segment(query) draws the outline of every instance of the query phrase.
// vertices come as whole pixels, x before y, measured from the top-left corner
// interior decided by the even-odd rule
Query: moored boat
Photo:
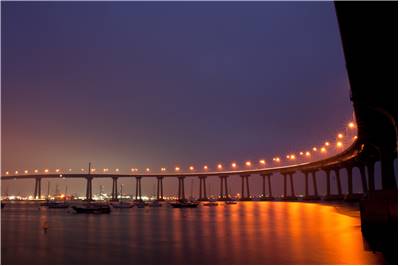
[[[111,211],[111,209],[109,205],[108,204],[90,203],[74,206],[71,207],[78,213],[86,213],[91,214],[89,213],[97,214],[106,213],[110,213]]]
[[[163,205],[157,200],[152,201],[149,205],[151,207],[160,207]]]
[[[39,206],[55,209],[64,209],[69,207],[69,204],[65,202],[53,201],[48,201],[44,203],[39,204],[41,205]]]
[[[225,201],[225,204],[230,205],[238,204],[237,203],[237,202],[233,200],[229,200]]]
[[[173,202],[169,204],[174,208],[196,208],[199,204],[198,202],[184,201],[176,201],[178,202]]]
[[[127,208],[131,208],[135,205],[133,203],[124,201],[118,201],[120,202],[111,204],[113,208],[120,208],[122,209]]]

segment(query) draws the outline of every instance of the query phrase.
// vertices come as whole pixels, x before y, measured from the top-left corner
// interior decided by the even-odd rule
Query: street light
[[[264,166],[266,165],[266,161],[264,159],[260,159],[262,160],[259,160],[259,163]]]
[[[325,143],[325,146],[329,146],[330,144],[327,140]]]
[[[340,133],[336,136],[340,139],[342,139],[343,138],[343,134],[341,133]]]
[[[175,171],[180,171],[180,167],[175,167]]]
[[[349,122],[348,125],[349,128],[351,129],[355,128],[355,126],[354,122]]]
[[[195,170],[194,169],[194,166],[190,166],[189,169],[191,171]]]
[[[234,162],[231,164],[232,168],[236,168],[237,166],[238,165]]]
[[[223,164],[218,164],[217,167],[220,171],[223,167],[222,166],[222,165]]]
[[[203,167],[206,172],[208,170],[208,166],[206,165]]]
[[[50,171],[47,169],[45,169],[44,172],[47,173]]]
[[[343,147],[343,143],[340,141],[339,140],[336,144],[337,147],[339,148]]]
[[[246,161],[245,164],[248,168],[249,167],[252,165],[250,161]]]

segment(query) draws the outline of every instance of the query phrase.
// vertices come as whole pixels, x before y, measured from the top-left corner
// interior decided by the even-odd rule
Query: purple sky
[[[2,170],[58,168],[81,169],[90,161],[98,168],[171,168],[177,164],[182,167],[223,164],[264,158],[270,161],[275,156],[307,149],[334,137],[352,117],[352,109],[349,97],[349,86],[334,7],[330,2],[309,2],[197,3],[193,2],[171,3],[104,2],[100,3],[50,3],[2,2]],[[33,181],[6,182],[9,192],[25,194],[33,192]],[[70,191],[84,193],[83,181],[68,181]],[[173,179],[166,182],[167,194],[175,193],[177,180]],[[144,181],[144,193],[152,193],[154,180]],[[98,185],[103,182],[106,190],[110,190],[111,180],[95,182],[94,193],[98,191]],[[231,192],[239,191],[239,178],[232,178]],[[134,191],[133,180],[123,180],[128,193]],[[258,192],[260,179],[254,178],[252,191]],[[303,179],[297,179],[300,192]],[[59,186],[64,186],[66,181],[58,181]],[[197,179],[194,188],[197,193]]]

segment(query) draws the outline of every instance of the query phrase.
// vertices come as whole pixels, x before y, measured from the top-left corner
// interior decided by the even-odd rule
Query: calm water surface
[[[9,204],[1,211],[1,264],[382,264],[383,260],[381,254],[366,251],[360,229],[359,215],[356,209],[344,206],[309,203],[269,202],[248,202],[227,206],[207,207],[203,206],[196,209],[173,209],[169,207],[137,209],[114,209],[110,215],[98,215],[76,214],[69,210],[48,210],[32,204]],[[48,221],[49,226],[48,233],[44,233],[41,226],[44,221]]]

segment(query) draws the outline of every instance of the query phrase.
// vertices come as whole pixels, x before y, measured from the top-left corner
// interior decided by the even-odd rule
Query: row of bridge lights
[[[322,147],[318,149],[315,145],[312,149],[313,152],[319,152],[323,154],[327,153],[327,148],[333,145],[330,142],[326,141]],[[344,136],[341,132],[337,136],[337,140],[335,146],[339,149],[343,148],[344,144],[343,143]],[[309,158],[312,156],[312,152],[308,151],[302,151],[298,153],[301,157]],[[296,154],[288,154],[285,158],[289,161],[293,161],[297,159]],[[264,159],[257,161],[261,167],[265,167],[267,163]],[[251,161],[247,161],[244,163],[247,168],[253,167],[253,163]],[[281,157],[275,157],[271,160],[276,163],[281,163]],[[231,162],[231,169],[237,169],[239,165],[235,162]],[[347,126],[351,129],[355,129],[356,125],[352,122],[349,122]],[[217,167],[218,170],[223,170],[224,168],[222,164],[218,164]],[[139,172],[139,168],[131,168],[131,172]],[[181,168],[177,165],[174,170],[177,172],[181,171]],[[189,171],[195,171],[195,166],[189,166]],[[110,172],[110,168],[104,168],[103,173]],[[204,171],[208,171],[209,167],[206,165],[204,165],[203,168]],[[168,170],[164,167],[162,167],[160,172],[165,172]],[[28,175],[29,171],[28,170],[24,170],[23,173]],[[43,173],[49,173],[49,169],[45,169]],[[96,172],[96,169],[92,167],[91,172]],[[150,168],[146,168],[145,171],[150,173]],[[55,172],[60,174],[60,169],[56,169]],[[120,172],[119,168],[115,168],[115,172]],[[39,173],[38,168],[33,171],[35,173]],[[11,173],[7,170],[4,174],[8,175]],[[81,168],[82,173],[88,170]],[[353,136],[353,140],[357,140],[357,136]],[[14,174],[19,174],[19,171],[15,171]],[[72,172],[71,168],[67,171]]]

